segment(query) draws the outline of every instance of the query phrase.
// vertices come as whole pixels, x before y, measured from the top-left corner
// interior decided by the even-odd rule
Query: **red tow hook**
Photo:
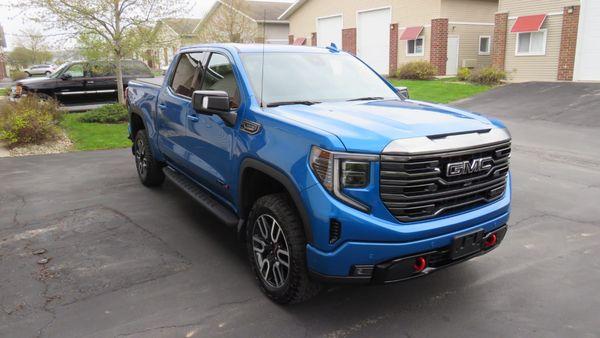
[[[417,257],[415,263],[413,266],[415,273],[422,272],[427,266],[427,262],[425,258],[423,257]]]
[[[497,243],[497,237],[495,233],[490,235],[485,239],[484,246],[487,248],[489,248],[493,246]]]

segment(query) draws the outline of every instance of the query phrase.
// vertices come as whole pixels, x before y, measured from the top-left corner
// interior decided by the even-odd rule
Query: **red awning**
[[[540,14],[538,15],[534,15],[524,16],[518,17],[515,23],[512,28],[511,32],[515,33],[522,32],[534,32],[539,31],[542,25],[545,20],[546,16],[545,14]]]
[[[304,45],[304,44],[306,40],[306,38],[296,38],[293,43],[293,45]]]
[[[423,26],[419,26],[417,27],[409,27],[405,29],[400,37],[400,40],[415,40],[421,33],[423,29]]]

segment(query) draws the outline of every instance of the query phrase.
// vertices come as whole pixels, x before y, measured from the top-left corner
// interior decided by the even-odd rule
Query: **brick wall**
[[[398,45],[399,41],[398,24],[396,23],[390,25],[390,36],[389,59],[389,75],[391,76],[395,75],[397,71],[398,61]]]
[[[317,34],[316,32],[312,32],[311,35],[311,46],[317,46]]]
[[[563,11],[563,15],[561,39],[560,47],[557,80],[572,81],[573,77],[575,58],[577,39],[580,6],[574,6],[572,7],[565,7]],[[569,8],[573,8],[572,13],[568,14]]]
[[[446,75],[447,48],[448,40],[448,18],[438,18],[436,19],[432,19],[431,24],[431,29],[430,62],[433,65],[437,68],[437,75]]]
[[[508,17],[508,13],[496,13],[495,16],[494,31],[492,41],[492,51],[491,55],[493,67],[501,70],[505,70],[506,44],[507,37]]]
[[[356,28],[348,28],[342,30],[342,48],[343,50],[352,54],[356,55]]]
[[[294,41],[294,35],[289,35],[288,38],[288,43],[289,45],[293,45]]]

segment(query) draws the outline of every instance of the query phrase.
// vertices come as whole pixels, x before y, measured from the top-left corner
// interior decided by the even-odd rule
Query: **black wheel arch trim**
[[[239,172],[240,173],[239,180],[240,188],[238,192],[238,204],[240,207],[240,216],[247,215],[250,210],[245,210],[244,201],[244,186],[243,177],[245,170],[251,168],[259,171],[269,176],[282,184],[289,194],[301,218],[307,242],[311,243],[313,238],[312,235],[312,230],[308,214],[300,196],[300,193],[287,174],[286,174],[281,170],[269,164],[254,158],[247,158],[242,161]]]

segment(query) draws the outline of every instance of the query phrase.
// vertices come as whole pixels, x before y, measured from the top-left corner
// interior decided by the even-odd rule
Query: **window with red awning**
[[[400,37],[400,40],[415,40],[421,33],[423,29],[423,26],[419,26],[417,27],[409,27],[405,29]]]
[[[536,15],[522,16],[518,17],[515,23],[512,28],[511,32],[515,33],[528,32],[535,32],[539,31],[542,25],[545,20],[546,16],[545,14]]]
[[[304,45],[304,44],[306,40],[306,38],[296,38],[293,43],[293,45]]]

